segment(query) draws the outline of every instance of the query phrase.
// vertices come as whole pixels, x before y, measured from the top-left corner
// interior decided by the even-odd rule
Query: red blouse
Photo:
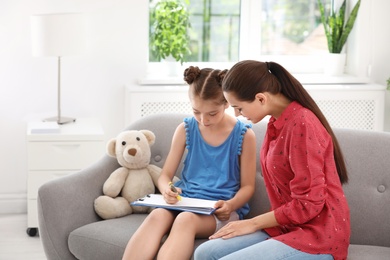
[[[261,150],[260,158],[264,179],[272,209],[275,213],[276,219],[280,226],[266,229],[267,233],[275,239],[284,243],[296,249],[313,254],[332,254],[335,260],[347,258],[350,235],[350,223],[349,208],[338,176],[333,153],[333,145],[331,137],[318,119],[313,113],[296,102],[292,102],[277,120],[271,116],[268,126],[266,135]]]

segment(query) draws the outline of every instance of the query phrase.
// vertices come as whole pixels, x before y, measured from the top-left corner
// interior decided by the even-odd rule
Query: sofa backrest
[[[389,156],[390,146],[390,133],[362,130],[340,129],[334,129],[344,155],[349,175],[349,183],[343,187],[350,206],[351,216],[351,243],[371,245],[390,246],[390,201],[390,160]],[[145,117],[134,122],[125,129],[150,130],[156,135],[156,142],[152,147],[151,164],[163,167],[170,148],[172,136],[176,128],[188,114],[158,114]],[[257,159],[256,191],[249,203],[251,210],[246,218],[250,218],[269,210],[269,204],[261,172],[259,161]],[[259,158],[259,152],[266,129],[266,123],[261,122],[252,126],[257,138],[257,158]],[[181,166],[177,174],[180,178]]]
[[[386,132],[378,132],[365,130],[333,129],[336,135],[343,153],[349,176],[349,182],[343,186],[350,207],[351,221],[351,243],[359,244],[385,246],[390,247],[390,223],[389,219],[390,215],[390,133]]]

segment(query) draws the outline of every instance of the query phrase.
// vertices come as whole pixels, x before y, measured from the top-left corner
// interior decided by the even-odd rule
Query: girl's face
[[[218,104],[213,100],[202,100],[201,98],[197,97],[192,97],[191,100],[191,104],[193,109],[193,113],[195,118],[199,124],[206,127],[210,127],[215,125],[219,123],[221,121],[225,114],[225,109],[228,108],[228,103],[222,104]]]
[[[264,100],[264,96],[261,94],[257,94],[253,101],[250,102],[246,101],[241,101],[237,99],[235,94],[231,92],[224,92],[225,99],[227,100],[230,105],[230,106],[234,108],[235,114],[237,116],[241,115],[243,116],[248,120],[255,124],[256,123],[260,122],[264,117],[268,115],[265,104]]]

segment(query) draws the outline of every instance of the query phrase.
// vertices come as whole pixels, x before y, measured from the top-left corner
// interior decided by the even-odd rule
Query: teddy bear
[[[151,152],[150,147],[155,143],[155,135],[152,131],[146,130],[129,130],[121,132],[117,137],[108,141],[106,148],[108,155],[117,159],[118,163],[123,166],[113,171],[103,185],[103,195],[98,197],[93,204],[96,212],[101,218],[106,219],[116,218],[135,213],[147,213],[151,208],[138,206],[131,206],[130,203],[150,193],[155,193],[155,189],[161,170],[158,166],[150,164]]]

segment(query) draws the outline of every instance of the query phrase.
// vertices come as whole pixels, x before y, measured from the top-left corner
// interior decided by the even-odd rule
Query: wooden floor
[[[32,237],[28,236],[26,232],[27,224],[27,214],[21,214],[19,215],[0,215],[0,260],[44,260],[46,259],[40,240],[39,236]]]

